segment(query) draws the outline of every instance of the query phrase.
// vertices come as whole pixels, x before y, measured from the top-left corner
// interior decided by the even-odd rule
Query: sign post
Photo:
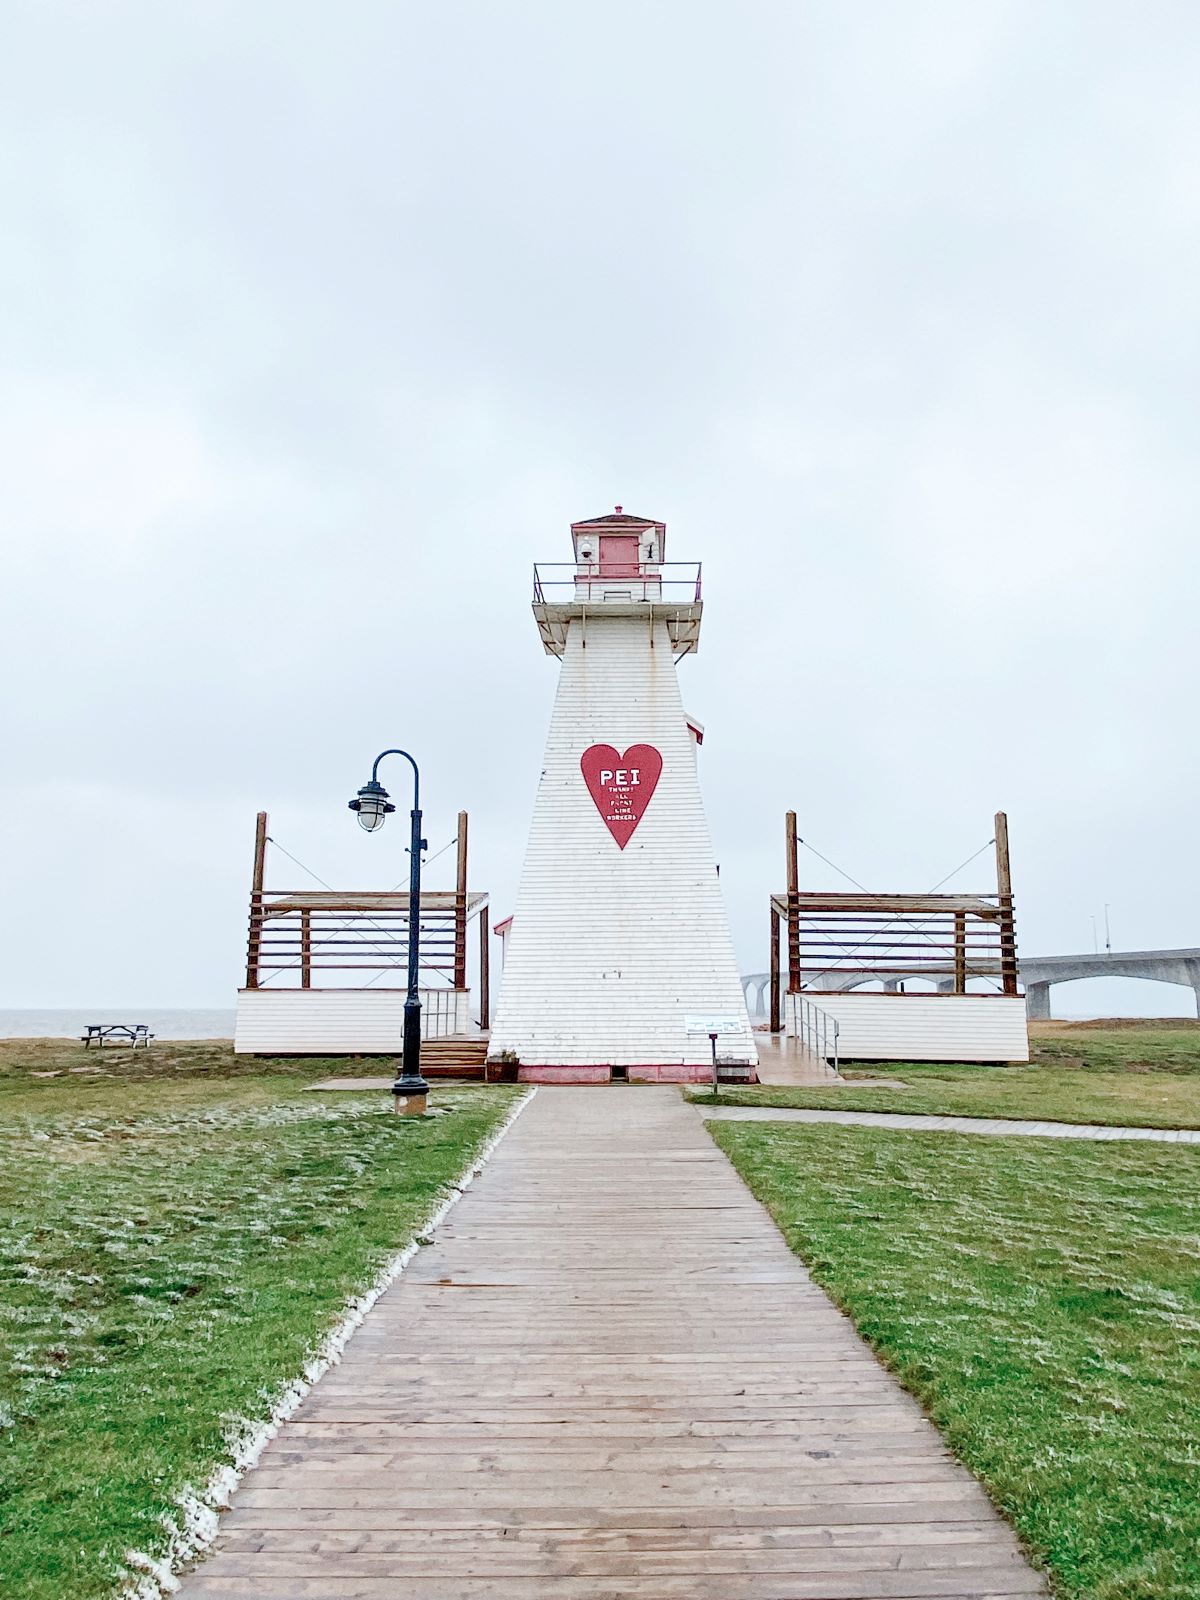
[[[704,1034],[710,1040],[711,1054],[712,1088],[715,1097],[717,1093],[719,1084],[717,1049],[718,1038],[725,1035],[741,1035],[740,1019],[734,1014],[715,1014],[687,1015],[685,1019],[686,1032],[691,1035]]]

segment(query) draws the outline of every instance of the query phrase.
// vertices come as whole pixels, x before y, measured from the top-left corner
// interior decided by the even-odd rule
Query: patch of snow
[[[339,1324],[327,1335],[300,1374],[283,1388],[265,1419],[245,1419],[231,1429],[228,1439],[233,1461],[216,1469],[202,1489],[184,1488],[177,1497],[178,1517],[167,1515],[163,1520],[168,1536],[167,1547],[161,1558],[130,1550],[124,1556],[129,1575],[121,1592],[124,1600],[158,1600],[180,1589],[179,1572],[209,1549],[219,1531],[219,1511],[227,1507],[235,1489],[313,1386],[339,1361],[347,1343],[383,1293],[394,1283],[418,1249],[422,1247],[486,1166],[496,1148],[537,1092],[534,1086],[518,1102],[407,1245],[387,1262],[368,1289],[350,1302]]]

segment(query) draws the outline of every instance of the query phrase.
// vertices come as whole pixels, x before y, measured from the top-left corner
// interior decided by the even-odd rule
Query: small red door
[[[634,536],[600,536],[600,577],[619,578],[636,577],[640,575],[639,551],[639,537]]]

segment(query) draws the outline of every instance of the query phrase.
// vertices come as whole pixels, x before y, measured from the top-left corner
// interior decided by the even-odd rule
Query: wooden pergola
[[[386,991],[406,988],[411,895],[406,891],[273,890],[264,885],[268,817],[258,813],[246,964],[245,988],[368,988]],[[419,900],[419,965],[423,987],[466,990],[468,949],[473,921],[478,944],[480,1029],[490,1025],[489,895],[467,889],[468,813],[458,813],[456,888],[448,891],[422,891]],[[333,974],[363,974],[360,980],[321,982]]]
[[[799,890],[797,815],[789,811],[786,821],[787,890],[770,898],[770,1031],[782,1031],[783,943],[786,935],[787,993],[839,993],[878,978],[896,987],[911,979],[932,980],[940,993],[966,994],[970,978],[985,979],[1006,997],[1019,994],[1017,954],[1006,815],[998,812],[995,819],[996,892],[988,894],[905,894],[841,893]]]

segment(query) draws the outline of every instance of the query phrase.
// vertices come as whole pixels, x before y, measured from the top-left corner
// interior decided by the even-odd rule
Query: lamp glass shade
[[[365,831],[374,831],[383,825],[387,814],[395,809],[389,802],[387,791],[378,782],[373,780],[358,791],[356,798],[350,802],[350,808],[356,812],[359,824]]]
[[[386,816],[383,800],[374,798],[367,798],[360,801],[357,814],[360,827],[367,831],[374,831],[382,826]]]

